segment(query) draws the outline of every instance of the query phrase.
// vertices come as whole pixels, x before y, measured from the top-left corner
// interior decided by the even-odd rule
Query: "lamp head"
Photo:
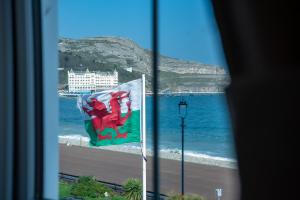
[[[178,105],[179,113],[180,117],[185,117],[187,114],[187,105],[188,105],[186,101],[183,99],[181,99]]]

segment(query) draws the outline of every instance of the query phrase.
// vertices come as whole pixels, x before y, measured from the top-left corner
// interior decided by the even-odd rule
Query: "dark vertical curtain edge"
[[[35,112],[35,119],[36,123],[35,124],[36,138],[35,149],[36,147],[35,156],[35,168],[36,166],[35,175],[35,191],[36,199],[42,199],[43,197],[44,176],[43,175],[43,156],[44,152],[43,145],[44,147],[43,126],[43,66],[42,35],[41,4],[41,0],[33,0],[33,19],[34,39],[35,37],[34,44],[34,64],[35,68],[34,72],[35,84],[35,103],[36,107]]]

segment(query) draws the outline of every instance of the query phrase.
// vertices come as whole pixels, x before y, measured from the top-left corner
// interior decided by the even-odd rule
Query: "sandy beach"
[[[83,146],[60,144],[60,172],[79,176],[86,175],[91,175],[100,180],[113,183],[121,184],[127,179],[132,177],[137,178],[142,178],[142,161],[140,156],[132,153],[125,153],[104,149],[90,148]],[[210,200],[216,199],[215,194],[215,188],[224,188],[222,200],[234,200],[238,199],[239,184],[238,183],[238,171],[235,169],[209,165],[205,164],[198,164],[191,162],[187,162],[185,165],[185,193],[198,194],[203,196]],[[173,192],[180,192],[180,162],[177,160],[166,159],[162,158],[160,161],[160,191],[164,194],[169,194]],[[151,156],[148,156],[147,169],[147,190],[152,191],[152,160]]]

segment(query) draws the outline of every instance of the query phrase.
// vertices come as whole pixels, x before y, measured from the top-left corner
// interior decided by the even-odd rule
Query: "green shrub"
[[[136,179],[128,179],[126,183],[123,185],[124,193],[124,197],[128,200],[141,200],[142,198],[142,182],[140,180]]]
[[[184,195],[183,199],[181,194],[171,194],[170,196],[169,194],[168,200],[183,200],[181,199],[188,200],[204,200],[206,199],[201,196],[197,195],[189,195],[191,194],[187,195]]]
[[[103,197],[98,197],[94,198],[90,197],[85,197],[84,200],[107,200]]]
[[[104,193],[107,192],[108,194],[108,196],[113,196],[114,194],[113,190],[102,184],[98,182],[92,177],[84,176],[85,177],[80,177],[76,183],[72,186],[71,190],[71,194],[72,196],[81,198],[85,200],[97,200],[104,199],[105,197]]]
[[[178,193],[174,194],[173,193],[168,195],[168,200],[181,200],[182,198],[181,194],[176,194]]]
[[[60,199],[65,198],[70,196],[70,194],[72,186],[71,184],[64,182],[59,182],[59,197]]]
[[[184,195],[184,199],[187,200],[205,200],[205,198],[201,196],[197,195]]]
[[[104,197],[100,197],[94,198],[86,197],[85,200],[126,200],[125,197],[115,195],[115,196]]]
[[[126,200],[126,198],[121,196],[114,196],[110,199],[113,200]]]

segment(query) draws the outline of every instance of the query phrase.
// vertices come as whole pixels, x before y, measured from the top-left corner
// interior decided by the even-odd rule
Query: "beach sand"
[[[94,176],[99,180],[113,183],[122,184],[129,178],[142,178],[142,161],[141,156],[130,153],[125,153],[103,149],[92,148],[72,145],[60,144],[60,172],[79,176],[88,175]],[[235,200],[239,199],[239,192],[238,169],[227,168],[216,166],[198,164],[191,162],[185,162],[185,193],[198,194],[203,196],[210,200],[216,200],[215,189],[220,188],[224,189],[223,193],[222,200]],[[181,170],[181,165],[178,160],[164,159],[160,159],[160,192],[167,195],[173,192],[180,192],[181,185],[180,187],[181,180],[180,176]],[[152,166],[153,164],[151,156],[148,156],[147,169],[147,190],[152,192]]]

